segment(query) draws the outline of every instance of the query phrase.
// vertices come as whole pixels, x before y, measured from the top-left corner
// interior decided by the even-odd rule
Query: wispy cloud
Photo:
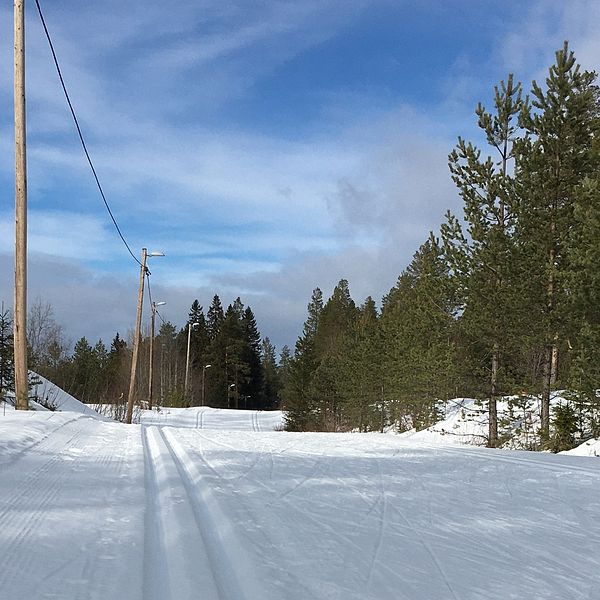
[[[600,6],[594,0],[565,3],[543,0],[520,7],[495,5],[487,55],[459,40],[450,48],[438,48],[439,32],[428,30],[426,19],[407,30],[395,11],[403,3],[330,0],[248,2],[182,1],[174,11],[160,0],[83,3],[64,0],[46,5],[46,14],[93,158],[116,215],[136,253],[142,245],[160,248],[168,254],[152,267],[155,289],[169,301],[167,314],[181,323],[194,296],[206,305],[215,291],[228,302],[241,293],[254,308],[265,332],[279,343],[292,341],[302,321],[310,290],[318,284],[328,293],[340,277],[348,277],[356,298],[384,295],[431,229],[436,230],[447,207],[459,211],[459,201],[447,172],[446,156],[457,135],[477,136],[473,110],[476,101],[490,99],[492,86],[509,71],[525,82],[542,76],[556,49],[568,38],[585,66],[594,67],[599,55]],[[103,335],[131,324],[137,270],[109,223],[78,145],[34,11],[28,12],[28,74],[31,288],[62,308],[56,312],[78,334]],[[12,189],[10,60],[0,61],[0,182]],[[416,36],[429,36],[433,57],[450,65],[442,72],[429,74],[430,97],[418,101],[410,88],[420,75],[421,56],[411,56],[412,72],[398,71]],[[0,297],[11,298],[12,204],[0,206]],[[0,53],[11,56],[10,7],[0,6]],[[340,76],[368,53],[373,69],[354,79]],[[385,53],[369,47],[378,33],[398,29]],[[313,77],[322,62],[338,52],[329,83]],[[477,32],[466,7],[460,18]],[[273,105],[278,109],[278,120],[269,118]]]

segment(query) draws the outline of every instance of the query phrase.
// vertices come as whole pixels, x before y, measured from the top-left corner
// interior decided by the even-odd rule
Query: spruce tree
[[[271,342],[269,338],[265,337],[261,343],[261,350],[260,354],[261,358],[262,372],[264,376],[264,385],[263,389],[264,401],[263,407],[267,409],[278,408],[280,401],[279,395],[281,384],[279,370],[277,364],[275,347]]]
[[[261,338],[254,314],[250,307],[245,308],[242,318],[242,323],[244,342],[243,358],[248,370],[248,379],[241,388],[241,393],[244,397],[244,406],[250,408],[265,408],[265,377],[261,355]]]
[[[0,311],[0,400],[4,399],[7,392],[14,392],[14,352],[13,341],[12,322],[9,310],[4,310],[4,305]]]
[[[345,335],[341,354],[340,369],[340,390],[342,425],[345,429],[357,429],[361,431],[379,430],[386,421],[387,410],[384,401],[384,381],[382,356],[383,352],[380,324],[374,300],[369,296],[360,308],[356,319],[351,329]]]
[[[438,403],[453,394],[456,377],[456,296],[454,284],[438,240],[432,235],[415,254],[409,266],[400,276],[396,285],[384,299],[381,321],[383,364],[384,400],[389,400],[391,416],[401,429],[428,426],[435,418]]]
[[[295,345],[294,356],[289,362],[284,388],[282,392],[285,415],[285,429],[293,431],[306,431],[315,427],[315,417],[313,409],[313,398],[311,386],[314,373],[318,365],[315,344],[320,315],[323,309],[323,297],[320,289],[316,288],[313,292],[308,307],[308,316],[304,324],[302,333]]]

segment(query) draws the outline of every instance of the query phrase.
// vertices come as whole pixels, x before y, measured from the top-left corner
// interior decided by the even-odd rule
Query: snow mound
[[[583,443],[577,447],[570,450],[561,452],[561,454],[568,454],[578,456],[600,456],[600,439],[592,439]]]
[[[449,444],[472,445],[485,445],[487,441],[487,412],[476,400],[469,398],[455,398],[444,404],[442,408],[445,415],[443,419],[431,426],[420,431],[412,430],[399,434],[404,438],[410,438],[411,442],[424,443],[430,445],[445,445]]]
[[[444,418],[430,427],[419,431],[413,430],[400,434],[414,442],[424,443],[430,445],[444,445],[451,444],[485,446],[488,439],[488,415],[487,402],[468,398],[455,398],[439,405]],[[538,398],[526,396],[510,396],[497,401],[498,423],[498,430],[500,446],[507,449],[530,450],[539,449],[540,443],[539,433],[540,423],[540,402]],[[558,392],[550,401],[553,407],[565,400]]]

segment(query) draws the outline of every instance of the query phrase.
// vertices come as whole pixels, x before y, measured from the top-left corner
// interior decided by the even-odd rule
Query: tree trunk
[[[555,337],[555,341],[552,346],[551,355],[550,383],[551,390],[556,388],[557,375],[558,367],[558,357],[559,353],[558,346],[556,342],[557,335]]]
[[[552,358],[554,346],[549,345],[545,347],[543,367],[542,382],[541,415],[541,424],[540,431],[543,441],[546,441],[549,437],[549,425],[550,403],[550,398],[552,374]]]
[[[499,362],[499,345],[496,341],[493,346],[491,370],[491,389],[489,403],[489,422],[488,447],[493,448],[497,446],[498,440],[497,398],[497,385]]]

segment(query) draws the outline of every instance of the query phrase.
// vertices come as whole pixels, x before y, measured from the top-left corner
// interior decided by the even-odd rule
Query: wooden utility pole
[[[148,252],[146,248],[142,248],[141,258],[139,287],[136,324],[134,336],[130,380],[126,417],[126,422],[131,425],[132,421],[134,401],[135,397],[135,389],[137,364],[138,358],[141,333],[141,328],[143,301],[144,283],[147,268],[146,265]]]
[[[191,323],[191,321],[188,325],[187,350],[186,355],[185,377],[184,380],[184,404],[189,407],[188,400],[189,373],[190,357],[191,335],[192,329],[198,326],[198,323]]]
[[[165,302],[155,302],[153,301],[151,305],[151,325],[150,342],[149,353],[150,357],[149,362],[149,382],[148,403],[148,407],[151,411],[153,404],[153,377],[154,355],[155,322],[155,319],[157,311],[157,307],[166,304]],[[162,361],[161,363],[161,391],[162,389]]]
[[[26,164],[26,124],[25,101],[25,43],[24,0],[14,0],[14,107],[15,129],[15,277],[13,326],[14,330],[15,394],[15,409],[20,410],[29,410],[28,397],[29,393],[28,384],[26,325],[27,299],[27,187]]]
[[[156,302],[152,302],[151,309],[151,329],[150,334],[149,357],[149,379],[148,402],[148,406],[149,410],[152,410],[153,396],[153,354],[154,348],[155,326]]]

